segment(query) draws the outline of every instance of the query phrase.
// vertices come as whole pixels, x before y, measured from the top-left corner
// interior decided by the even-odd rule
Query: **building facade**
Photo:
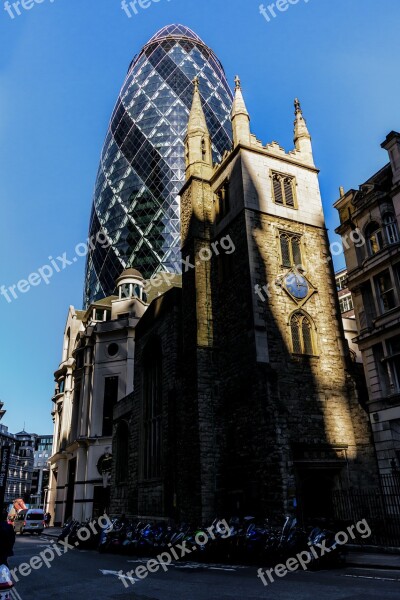
[[[85,311],[77,311],[70,307],[65,328],[62,361],[55,374],[56,388],[53,399],[54,441],[50,465],[49,509],[57,526],[70,517],[82,521],[92,516],[101,514],[109,508],[113,417],[114,404],[134,390],[135,327],[147,307],[143,278],[137,270],[129,269],[122,273],[116,283],[118,294],[95,302]]]
[[[342,195],[335,205],[339,213],[340,223],[337,232],[346,237],[345,256],[347,268],[347,284],[352,294],[359,333],[355,340],[361,352],[368,386],[368,406],[381,474],[390,474],[400,468],[400,263],[400,133],[391,132],[381,146],[389,153],[389,162],[356,190],[352,189]],[[357,234],[352,242],[352,231]]]
[[[113,468],[111,484],[111,514],[146,515],[153,518],[169,516],[180,519],[179,502],[181,483],[188,475],[180,467],[181,455],[179,449],[189,424],[182,413],[182,292],[179,287],[171,286],[154,299],[135,328],[135,387],[133,392],[116,404],[114,409]]]
[[[218,165],[213,165],[211,140],[196,79],[186,139],[186,182],[181,191],[181,231],[182,257],[187,266],[182,275],[182,291],[172,289],[154,300],[136,327],[135,390],[114,408],[114,439],[111,511],[205,523],[218,514],[280,514],[290,511],[305,519],[335,515],[335,491],[376,485],[377,471],[368,416],[360,403],[357,377],[352,376],[353,364],[345,341],[339,305],[310,136],[298,100],[295,105],[295,149],[287,153],[275,142],[264,147],[250,131],[250,121],[238,78],[231,115],[234,145]]]
[[[15,499],[21,498],[28,504],[30,501],[34,464],[34,455],[35,435],[23,431],[16,434],[12,434],[8,431],[8,427],[4,425],[0,425],[0,446],[10,446],[11,450],[4,503],[8,505],[12,503]]]
[[[195,75],[199,75],[202,102],[211,134],[214,160],[219,161],[224,153],[231,145],[231,126],[229,116],[232,96],[222,65],[212,50],[190,29],[181,25],[171,25],[162,29],[153,36],[131,63],[112,115],[101,158],[95,189],[90,225],[90,236],[95,240],[100,232],[109,242],[109,248],[97,243],[90,251],[87,260],[84,300],[85,308],[94,301],[114,294],[116,279],[124,268],[137,264],[146,278],[159,271],[181,272],[180,245],[180,213],[178,192],[184,181],[185,164],[184,139],[192,96],[191,81]]]
[[[53,443],[53,435],[37,435],[35,440],[34,453],[34,460],[30,498],[30,502],[41,508],[46,508],[49,483],[49,460],[51,455]]]
[[[339,304],[345,337],[349,346],[352,359],[357,363],[362,364],[362,356],[357,344],[354,341],[358,334],[357,324],[355,315],[353,299],[350,291],[347,285],[347,269],[342,269],[335,273],[335,278],[339,300]]]
[[[18,468],[18,448],[15,434],[9,433],[7,426],[0,424],[0,447],[7,446],[11,447],[10,459],[4,501],[8,505],[17,497],[22,497],[16,495],[21,492],[26,495],[28,491],[28,489],[22,473]]]

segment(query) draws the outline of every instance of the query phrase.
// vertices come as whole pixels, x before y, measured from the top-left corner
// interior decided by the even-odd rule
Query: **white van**
[[[44,520],[45,518],[44,511],[37,509],[25,509],[18,512],[13,524],[14,529],[15,533],[20,533],[21,535],[26,532],[28,532],[33,535],[36,532],[38,535],[43,532],[44,526]]]

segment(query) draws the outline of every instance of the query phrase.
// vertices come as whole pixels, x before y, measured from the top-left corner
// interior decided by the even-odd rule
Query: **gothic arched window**
[[[296,208],[295,195],[295,177],[279,173],[274,172],[272,173],[273,193],[273,199],[275,203],[288,207],[292,208]]]
[[[227,179],[220,187],[217,191],[215,195],[215,203],[216,219],[216,223],[218,223],[227,215],[230,210],[229,184],[229,182]]]
[[[291,316],[290,323],[292,342],[293,353],[297,354],[314,355],[315,353],[312,324],[309,318],[302,312],[297,312]]]
[[[302,269],[302,259],[300,241],[300,237],[289,233],[283,233],[283,231],[280,235],[280,245],[281,249],[282,265],[285,267],[290,267],[295,266]]]

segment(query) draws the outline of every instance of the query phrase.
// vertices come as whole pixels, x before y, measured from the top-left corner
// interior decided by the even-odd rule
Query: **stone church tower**
[[[178,469],[184,474],[180,496],[182,513],[205,521],[218,512],[272,514],[294,511],[302,518],[335,515],[335,490],[376,484],[376,465],[371,443],[369,422],[352,375],[352,365],[342,328],[330,253],[310,135],[298,99],[295,103],[294,149],[288,153],[275,142],[264,145],[250,132],[250,120],[238,77],[232,111],[233,147],[218,165],[212,165],[211,144],[199,92],[200,81],[196,78],[186,143],[187,180],[181,192],[181,213],[183,268],[182,310],[183,320],[183,380],[181,410],[185,417],[181,438]]]

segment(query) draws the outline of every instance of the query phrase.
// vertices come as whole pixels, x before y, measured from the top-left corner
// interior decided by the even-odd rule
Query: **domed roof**
[[[162,28],[150,39],[148,43],[152,43],[152,42],[167,38],[178,38],[183,37],[192,39],[205,45],[199,36],[189,28],[183,25],[179,24],[172,24]]]
[[[122,272],[117,281],[118,281],[123,278],[132,277],[143,279],[143,277],[141,273],[137,270],[133,268],[130,268],[126,269]]]

